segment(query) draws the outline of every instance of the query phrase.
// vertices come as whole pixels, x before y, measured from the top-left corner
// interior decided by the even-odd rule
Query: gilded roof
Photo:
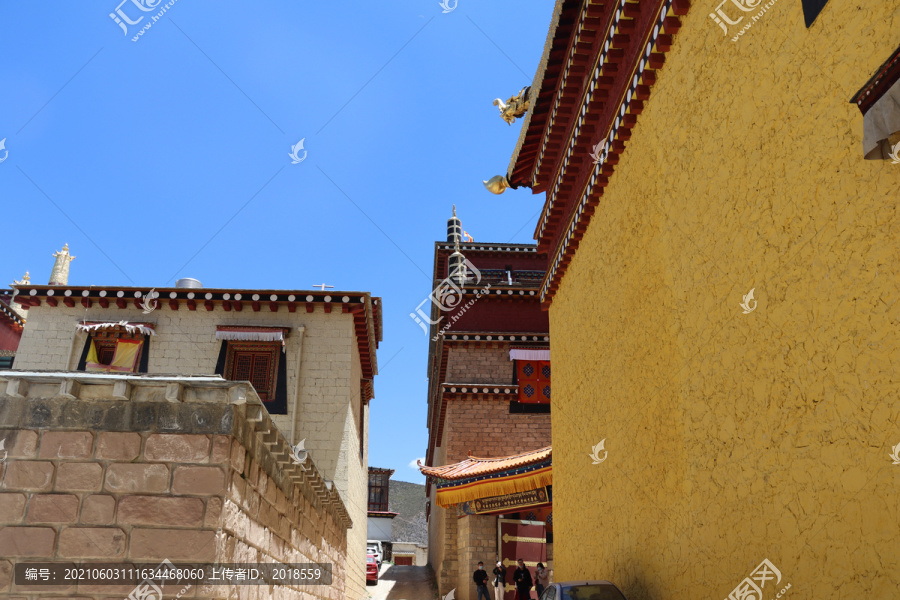
[[[463,479],[510,470],[525,466],[542,462],[550,458],[552,447],[546,447],[541,449],[506,457],[490,458],[483,458],[470,456],[465,460],[457,463],[436,467],[432,467],[419,465],[419,469],[424,475],[445,480],[452,480]]]

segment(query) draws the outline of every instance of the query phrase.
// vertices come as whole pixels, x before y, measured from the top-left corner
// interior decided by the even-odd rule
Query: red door
[[[506,577],[506,592],[503,600],[515,600],[515,587],[513,583],[513,577],[517,564],[517,559],[522,558],[534,581],[536,565],[539,561],[546,565],[546,536],[545,523],[538,521],[528,521],[505,519],[500,518],[498,522],[498,545],[500,549],[501,561],[507,570]],[[531,597],[535,599],[535,593],[532,587]]]

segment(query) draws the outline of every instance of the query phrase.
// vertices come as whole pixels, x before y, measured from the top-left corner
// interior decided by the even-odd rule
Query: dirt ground
[[[367,590],[372,600],[435,600],[437,596],[433,584],[431,570],[425,566],[397,566],[384,563],[380,571],[377,585],[368,585]]]

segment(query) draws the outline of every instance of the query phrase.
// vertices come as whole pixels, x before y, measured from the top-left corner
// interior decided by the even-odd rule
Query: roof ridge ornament
[[[514,123],[517,118],[522,118],[530,107],[530,100],[529,98],[530,86],[526,86],[516,95],[511,97],[504,103],[499,97],[493,101],[493,105],[498,107],[502,119],[510,125]]]
[[[507,176],[503,175],[495,175],[495,176],[483,182],[483,184],[487,190],[496,195],[502,194],[506,189],[512,187],[509,182]]]

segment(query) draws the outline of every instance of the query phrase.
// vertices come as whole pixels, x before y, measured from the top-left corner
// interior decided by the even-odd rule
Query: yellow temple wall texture
[[[900,440],[900,317],[898,264],[900,165],[862,159],[862,115],[848,100],[900,43],[900,5],[894,2],[845,3],[830,1],[809,31],[804,26],[800,2],[778,2],[734,44],[708,17],[715,3],[693,4],[628,144],[550,309],[554,373],[553,404],[555,579],[611,579],[630,600],[724,598],[766,558],[781,572],[781,581],[763,587],[766,599],[791,586],[781,598],[895,598],[900,581],[900,468],[887,456]],[[739,305],[752,287],[759,306],[747,315]],[[588,453],[603,439],[607,460],[593,465]]]

